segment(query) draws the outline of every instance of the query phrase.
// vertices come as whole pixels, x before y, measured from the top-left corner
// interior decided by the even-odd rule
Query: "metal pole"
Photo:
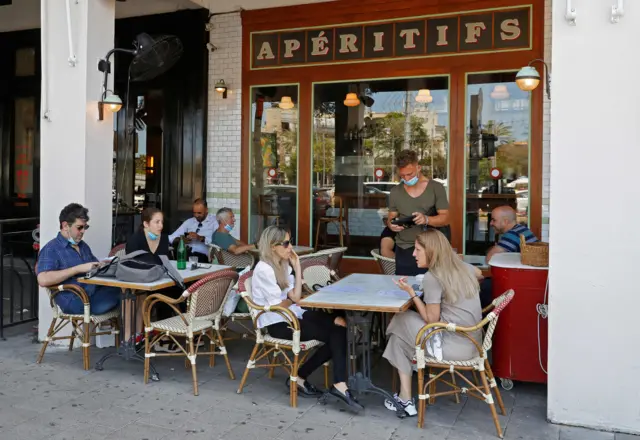
[[[3,237],[3,225],[0,221],[0,339],[4,341],[4,277],[4,268]]]

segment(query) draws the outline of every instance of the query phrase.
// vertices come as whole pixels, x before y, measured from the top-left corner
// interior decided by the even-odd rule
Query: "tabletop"
[[[411,300],[408,294],[397,287],[393,281],[398,276],[374,274],[352,274],[332,284],[325,287],[301,300],[299,305],[303,307],[311,307],[331,309],[369,311],[395,313],[406,311],[411,306]],[[414,277],[408,277],[408,284],[419,284]]]
[[[525,270],[548,270],[548,267],[540,267],[525,265],[521,263],[521,253],[510,253],[504,252],[502,253],[498,253],[493,255],[489,263],[489,265],[493,267],[506,268]]]
[[[120,281],[114,278],[98,277],[88,279],[82,278],[78,279],[79,283],[116,287],[141,291],[155,291],[174,286],[175,282],[168,277],[164,277],[152,283],[137,283]],[[184,270],[178,270],[185,282],[192,282],[200,279],[215,272],[226,269],[231,269],[231,267],[226,265],[206,264],[201,263],[199,268],[192,270],[188,268]],[[174,259],[169,262],[177,269],[177,263]],[[189,263],[186,264],[189,268]]]

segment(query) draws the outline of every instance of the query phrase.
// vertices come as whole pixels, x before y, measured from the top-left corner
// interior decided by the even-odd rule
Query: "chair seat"
[[[251,314],[249,313],[239,313],[233,312],[229,317],[233,319],[251,319]]]
[[[98,324],[109,320],[115,318],[119,317],[120,311],[118,307],[117,307],[112,310],[104,314],[96,315],[90,315],[91,322]],[[58,318],[69,319],[83,319],[85,315],[81,314],[74,314],[58,313]]]
[[[188,328],[180,316],[176,316],[166,319],[149,323],[154,330],[167,331],[174,333],[188,334],[187,333]],[[209,320],[197,319],[192,322],[192,332],[198,332],[213,327],[213,322]]]
[[[425,361],[427,366],[431,366],[435,367],[440,366],[446,367],[449,366],[472,367],[477,366],[484,365],[484,359],[481,357],[477,357],[467,360],[450,361],[448,360],[439,360],[435,358],[429,357],[425,357]],[[412,359],[412,363],[415,365],[417,362],[415,354]]]
[[[290,347],[294,346],[292,340],[281,339],[275,338],[265,333],[264,337],[264,341],[267,343],[279,346]],[[314,340],[310,340],[308,341],[301,341],[300,346],[301,350],[306,351],[324,344],[320,341]]]

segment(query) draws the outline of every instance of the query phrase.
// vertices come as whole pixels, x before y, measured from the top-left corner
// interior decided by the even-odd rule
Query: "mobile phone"
[[[413,216],[407,216],[403,217],[397,217],[392,220],[391,221],[392,224],[399,226],[411,226],[416,225],[414,221]]]

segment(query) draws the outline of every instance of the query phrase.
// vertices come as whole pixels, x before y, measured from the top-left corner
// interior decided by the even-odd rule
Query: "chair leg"
[[[480,376],[482,383],[483,388],[485,392],[486,398],[489,405],[494,422],[496,428],[497,434],[500,438],[503,438],[502,430],[500,424],[495,406],[493,400],[490,388],[486,376],[485,371],[480,371]]]
[[[491,390],[495,391],[497,402],[503,416],[506,416],[506,412],[501,393],[497,384],[494,376],[490,366],[488,360],[485,360],[485,370],[489,379],[489,383]]]
[[[423,427],[424,423],[426,408],[426,399],[419,399],[418,404],[418,427],[421,428]],[[418,394],[424,394],[424,376],[425,368],[418,368]],[[394,382],[397,375],[397,373],[394,377]]]
[[[436,393],[436,380],[432,380],[434,375],[434,370],[431,368],[429,368],[429,380],[431,381],[429,387],[429,395],[430,393],[429,404],[431,405],[435,404],[435,397],[431,397]]]
[[[41,363],[50,340],[54,335],[54,331],[56,322],[57,322],[57,318],[53,318],[51,324],[47,333],[46,339],[43,341],[41,349],[38,357],[36,361],[38,364]]]
[[[150,363],[150,359],[149,355],[150,353],[149,334],[148,330],[145,329],[145,340],[144,342],[145,346],[144,369],[144,384],[147,384],[149,379]]]
[[[113,318],[111,321],[112,329],[115,329],[115,331],[112,330],[112,334],[114,335],[116,351],[120,346],[120,327],[118,322],[118,318]]]
[[[208,350],[212,353],[209,355],[209,367],[211,368],[215,367],[215,337],[213,331],[213,329],[208,329],[210,330],[207,332],[209,340],[210,346],[210,350]]]
[[[324,375],[325,389],[329,389],[330,384],[329,381],[329,362],[325,362],[323,366],[324,366]]]
[[[344,247],[344,242],[343,229],[343,225],[342,221],[339,221],[339,237],[340,247]]]
[[[275,364],[277,359],[277,353],[267,355],[267,359],[269,364]],[[275,366],[271,366],[269,369],[268,377],[269,379],[273,379],[275,374]]]
[[[76,336],[77,330],[77,325],[76,321],[73,319],[69,322],[71,322],[71,333],[69,346],[68,351],[72,351]]]
[[[91,322],[84,322],[83,325],[84,329],[83,340],[83,353],[84,369],[89,371],[90,367],[90,340],[91,334],[90,330]]]
[[[456,389],[458,388],[457,385],[455,372],[453,371],[450,372],[450,373],[453,385],[454,385]],[[458,392],[455,395],[454,393],[456,404],[460,404],[460,396]]]
[[[316,242],[315,248],[318,249],[319,243],[319,238],[322,222],[318,220],[318,222],[316,230],[316,237],[315,244]]]
[[[255,367],[255,359],[257,355],[260,344],[256,343],[248,361],[247,367],[246,367],[237,392],[239,395],[242,391],[248,377],[249,371]]]
[[[192,373],[193,387],[194,396],[199,396],[197,376],[196,359],[193,336],[190,337],[188,337],[188,343],[189,347],[188,350],[189,356],[189,360],[191,364]]]
[[[296,381],[290,380],[290,406],[296,409],[297,405],[297,400],[298,388],[297,383],[298,371],[299,355],[295,353],[293,361],[291,368],[291,376],[297,379]]]
[[[232,369],[224,343],[220,331],[216,330],[217,337],[218,341],[217,345],[219,346],[221,353],[222,353],[226,363],[229,374],[231,380],[235,380],[235,375]]]

